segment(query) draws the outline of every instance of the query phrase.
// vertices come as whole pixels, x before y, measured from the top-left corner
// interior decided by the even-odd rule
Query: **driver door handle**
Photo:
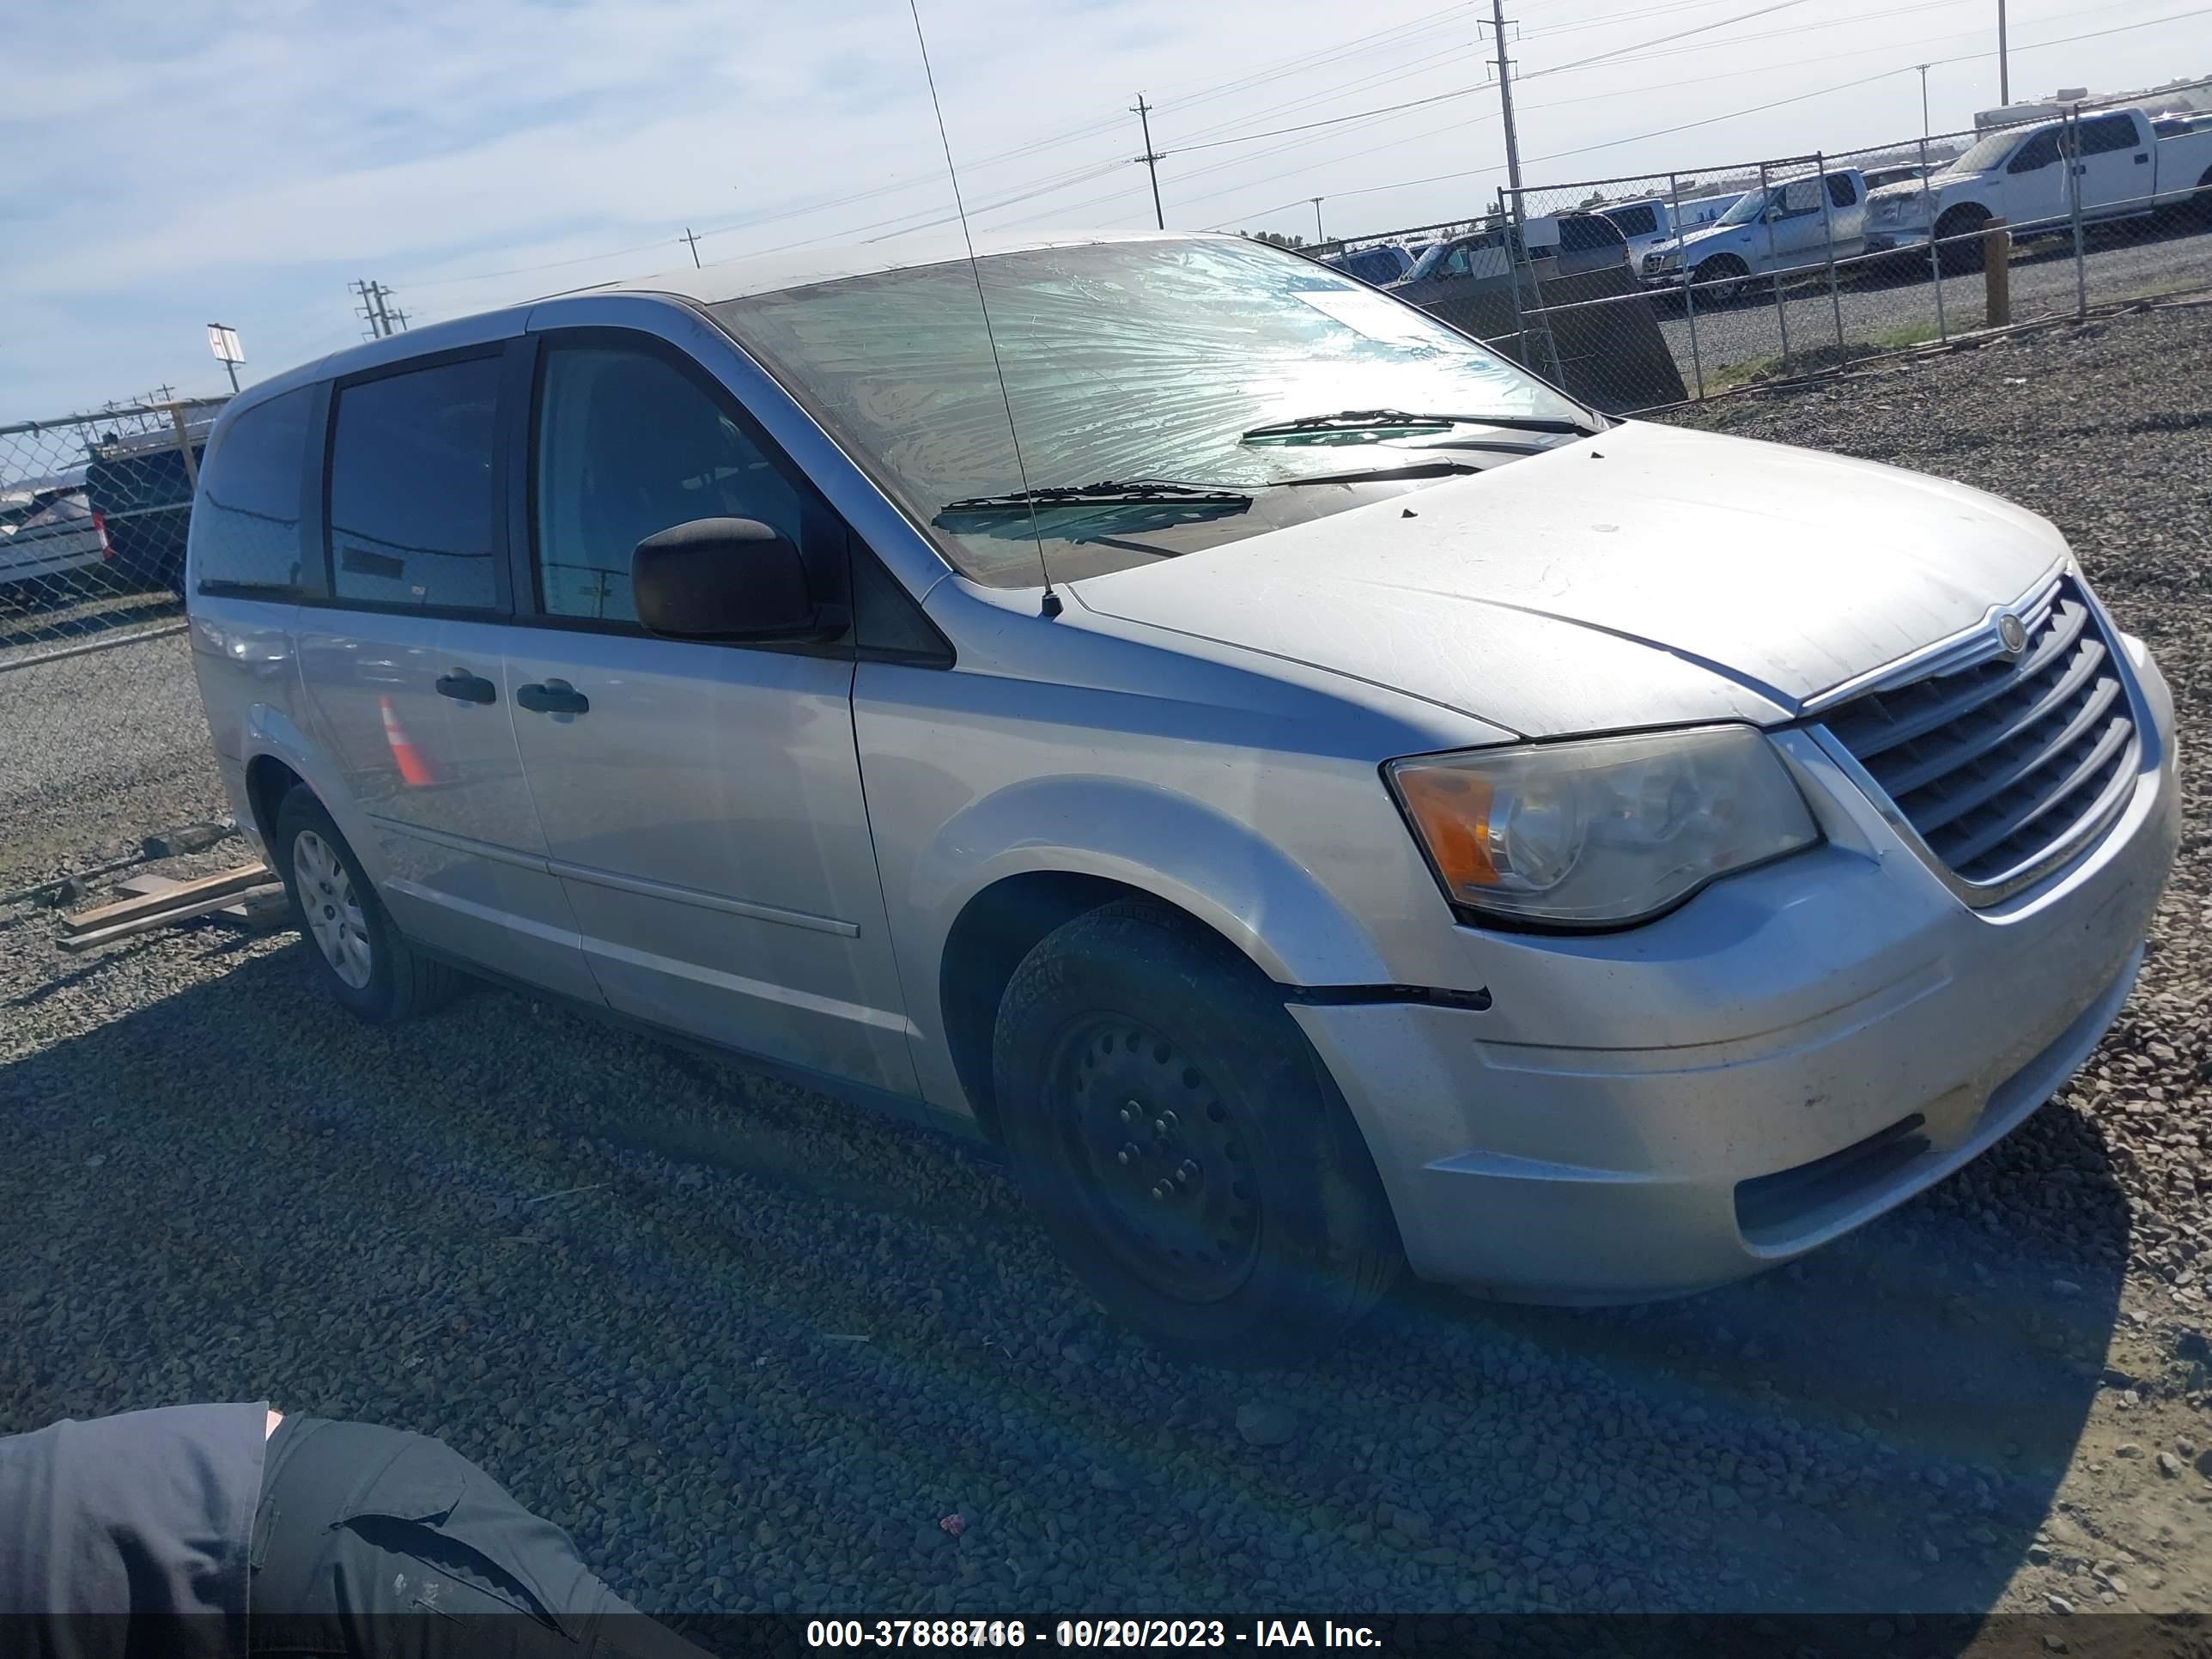
[[[531,712],[558,715],[577,715],[587,713],[591,706],[588,698],[563,680],[553,679],[542,683],[527,684],[518,688],[514,694],[515,703]]]
[[[496,700],[496,688],[489,679],[459,669],[439,678],[434,684],[440,695],[456,701],[480,704],[489,704]]]

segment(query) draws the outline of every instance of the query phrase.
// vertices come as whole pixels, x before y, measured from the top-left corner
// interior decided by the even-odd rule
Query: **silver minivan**
[[[330,993],[373,1021],[426,1008],[465,969],[728,1050],[862,1101],[923,1107],[999,1140],[1073,1271],[1118,1316],[1176,1353],[1249,1361],[1296,1357],[1359,1316],[1401,1268],[1498,1297],[1573,1303],[1651,1298],[1732,1280],[1832,1240],[1960,1166],[2021,1122],[2082,1062],[2130,994],[2179,833],[2172,696],[2142,642],[2114,625],[2050,523],[1973,489],[1860,461],[1597,415],[1425,313],[1314,262],[1244,239],[1167,233],[803,251],[550,299],[361,345],[252,388],[229,405],[203,466],[189,544],[191,640],[216,748],[239,816],[285,879]]]

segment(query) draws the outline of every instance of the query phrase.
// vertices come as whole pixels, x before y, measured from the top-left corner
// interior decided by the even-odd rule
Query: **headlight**
[[[1820,834],[1796,787],[1765,735],[1749,726],[1727,726],[1405,759],[1389,763],[1384,772],[1449,898],[1455,904],[1502,916],[1575,926],[1618,925],[1656,915],[1722,875],[1818,843]]]

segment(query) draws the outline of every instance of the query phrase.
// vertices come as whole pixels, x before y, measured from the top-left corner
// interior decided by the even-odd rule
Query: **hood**
[[[1741,240],[1747,233],[1763,232],[1765,228],[1760,221],[1729,225],[1710,224],[1694,228],[1668,245],[1670,249],[1691,252],[1699,248]]]
[[[1810,697],[1980,621],[1991,605],[2021,598],[2067,554],[2064,538],[2044,519],[1980,491],[1916,473],[1793,447],[1633,422],[1535,457],[1185,557],[1079,580],[1072,590],[1089,610],[1313,665],[1403,692],[1533,737],[1711,720],[1784,720]]]

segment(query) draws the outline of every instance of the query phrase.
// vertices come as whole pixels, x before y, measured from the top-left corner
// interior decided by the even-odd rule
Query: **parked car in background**
[[[1863,175],[1866,191],[1869,195],[1878,190],[1896,184],[1917,181],[1935,168],[1914,163],[1889,166],[1864,171]]]
[[[2130,994],[2180,833],[2172,698],[2144,643],[2118,629],[2052,525],[1975,489],[1849,459],[1596,414],[1419,311],[1309,259],[1237,237],[1121,232],[1054,240],[951,234],[850,249],[805,248],[518,306],[362,344],[248,388],[216,429],[191,523],[190,638],[217,766],[242,829],[284,878],[323,993],[371,1022],[427,1008],[460,965],[884,1105],[928,1109],[1002,1141],[1041,1226],[1108,1310],[1173,1353],[1259,1364],[1322,1354],[1404,1267],[1498,1297],[1590,1303],[1684,1292],[1780,1265],[1902,1204],[2014,1131],[2083,1062]]]
[[[173,429],[163,428],[102,438],[86,471],[87,500],[100,515],[112,544],[111,562],[118,581],[132,587],[182,592],[183,568],[193,498],[191,472]],[[186,434],[197,465],[216,415],[210,408],[187,422]]]
[[[1687,234],[1647,253],[1640,272],[1648,283],[1679,285],[1686,279],[1696,285],[1698,301],[1721,305],[1739,298],[1754,279],[1808,270],[1860,252],[1863,242],[1866,190],[1858,169],[1844,169],[1787,179],[1742,196],[1711,224]]]
[[[1392,292],[1413,304],[1431,307],[1463,293],[1504,282],[1513,264],[1508,249],[1524,246],[1526,272],[1538,281],[1580,275],[1627,264],[1626,240],[1606,216],[1593,211],[1534,217],[1522,222],[1518,240],[1506,226],[1494,225],[1432,246],[1401,279],[1391,285]]]
[[[55,595],[107,574],[112,551],[101,516],[88,502],[82,467],[59,476],[0,488],[0,593],[19,601]]]
[[[1867,215],[1867,246],[1870,251],[1924,249],[1934,236],[1942,268],[1948,271],[1979,270],[1984,258],[1982,232],[1992,218],[2002,216],[2015,238],[2065,231],[2072,223],[2077,198],[2081,217],[2089,223],[2137,217],[2193,202],[2212,202],[2212,126],[2160,135],[2143,110],[2128,108],[1990,132],[1935,177],[1920,183],[1888,186],[1869,201]]]
[[[1322,263],[1377,287],[1385,286],[1403,277],[1413,268],[1413,258],[1406,249],[1392,245],[1380,245],[1325,256]]]
[[[1740,198],[1736,193],[1690,199],[1678,204],[1662,198],[1610,205],[1596,210],[1621,232],[1627,247],[1629,260],[1640,277],[1645,256],[1687,231],[1716,220]]]

